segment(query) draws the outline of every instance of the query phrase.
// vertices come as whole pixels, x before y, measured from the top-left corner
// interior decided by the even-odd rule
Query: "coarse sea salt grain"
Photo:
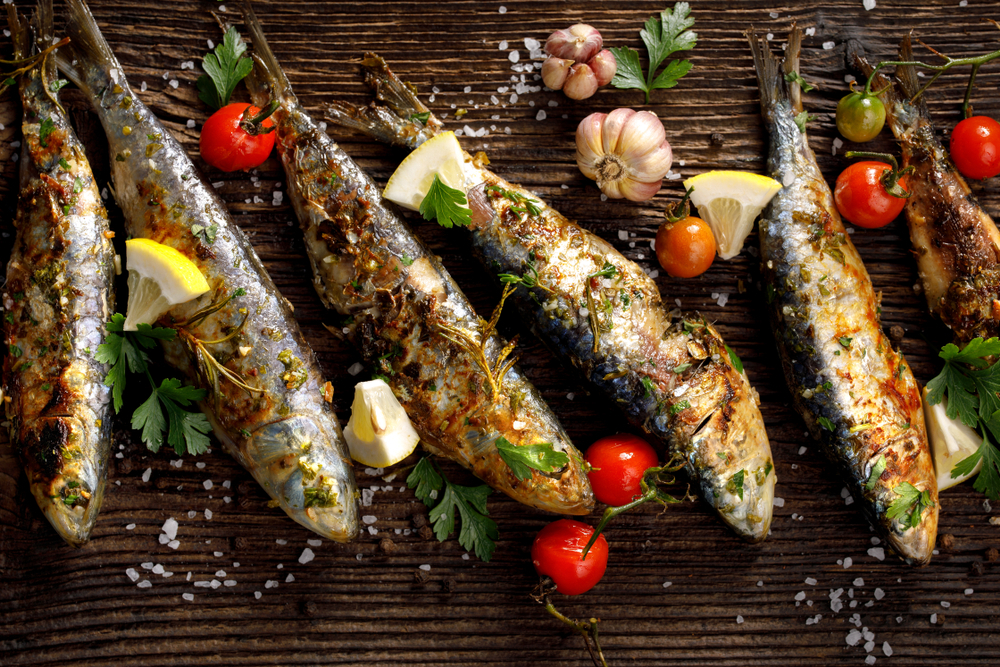
[[[808,36],[814,36],[816,32],[816,28],[814,27],[810,27],[805,30],[805,35]]]
[[[805,583],[811,586],[815,586],[817,584],[817,580],[816,579],[811,577],[807,577],[805,580]]]
[[[314,552],[309,548],[305,548],[302,553],[298,559],[299,564],[305,564],[310,562],[314,560],[315,556]]]
[[[209,490],[213,488],[213,482],[210,480],[205,480],[203,483],[203,487],[207,490]]]
[[[860,642],[863,637],[862,633],[856,629],[852,629],[847,635],[845,639],[846,643],[850,646],[856,646]]]
[[[783,507],[785,504],[785,499],[780,497],[774,497],[773,500],[773,505],[776,507]]]
[[[309,539],[308,541],[307,539],[307,544],[313,547],[319,547],[322,545],[322,541],[317,539]]]
[[[741,625],[744,621],[744,619],[742,615],[738,615],[736,618],[736,622]]]
[[[212,554],[216,557],[221,557],[225,554],[224,553],[220,551],[216,551]]]
[[[171,517],[166,520],[163,525],[161,529],[167,536],[168,540],[172,540],[176,537],[178,528],[178,523],[175,519]]]
[[[884,548],[880,547],[875,547],[868,549],[867,554],[880,561],[883,561],[885,558],[885,553]]]
[[[356,362],[350,366],[347,370],[350,375],[354,376],[360,373],[364,369],[363,365],[360,362]]]
[[[144,483],[149,481],[149,480],[151,476],[152,470],[151,468],[147,468],[144,472],[142,476],[142,480]]]
[[[975,592],[974,591],[972,588],[968,588],[964,590],[964,594],[967,595],[971,595]]]
[[[126,570],[126,574],[133,583],[138,580],[140,576],[134,568],[129,568]]]
[[[662,584],[663,588],[669,588],[672,584],[672,582],[670,581],[666,581]]]
[[[950,608],[951,604],[950,602],[945,601],[941,601],[940,604],[943,608]]]
[[[142,588],[148,588],[152,587],[152,582],[148,580],[143,580],[137,584],[137,587]]]
[[[834,49],[836,45],[834,41],[827,41],[822,44],[823,49],[825,50],[829,50]]]
[[[846,569],[850,568],[853,564],[853,561],[851,557],[846,557],[843,561],[843,568]]]
[[[166,546],[171,549],[175,550],[179,547],[180,543],[179,540],[174,539],[168,542]]]
[[[187,601],[193,601],[194,599],[194,594],[192,593],[184,593],[183,595],[182,593],[182,598]]]
[[[874,596],[876,600],[880,600],[884,598],[885,594],[882,588],[876,588],[874,592]]]
[[[507,8],[504,6],[500,6],[497,13],[504,14],[507,12]]]
[[[867,655],[865,659],[865,663],[868,665],[871,665],[875,664],[877,660],[876,656],[871,655]]]
[[[866,11],[870,11],[876,7],[876,0],[863,0],[863,6]]]
[[[937,613],[933,613],[930,617],[930,621],[933,625],[937,623]]]
[[[125,526],[126,530],[133,530],[136,526],[136,524],[135,523],[131,523]]]

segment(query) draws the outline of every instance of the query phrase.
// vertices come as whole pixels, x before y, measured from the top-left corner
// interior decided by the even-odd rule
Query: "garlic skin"
[[[554,31],[546,41],[544,49],[549,55],[578,62],[587,62],[600,51],[603,45],[603,40],[600,33],[594,27],[584,24],[576,24],[567,29]]]
[[[585,64],[581,63],[577,63],[570,68],[566,81],[563,87],[564,94],[568,97],[575,100],[581,100],[586,99],[594,95],[599,88],[596,76],[591,68]]]
[[[541,70],[541,74],[543,82],[547,87],[553,90],[562,90],[568,77],[570,68],[575,63],[571,60],[550,56],[543,64]]]
[[[582,173],[596,182],[601,191],[610,198],[644,201],[657,194],[672,163],[672,150],[665,138],[665,131],[657,116],[651,112],[620,108],[608,114],[596,113],[585,117],[578,126],[576,136],[577,149],[576,154],[577,164]]]
[[[615,57],[611,51],[605,49],[601,51],[586,63],[594,72],[599,87],[609,84],[613,78],[617,70],[617,62]]]
[[[343,431],[352,459],[364,465],[375,467],[387,467],[404,459],[414,451],[419,441],[419,437],[404,410],[383,379],[357,383],[350,420]]]

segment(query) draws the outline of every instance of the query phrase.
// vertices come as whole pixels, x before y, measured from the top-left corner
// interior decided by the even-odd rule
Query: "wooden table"
[[[42,518],[7,445],[0,446],[0,665],[587,665],[581,642],[527,597],[537,580],[528,558],[532,537],[551,517],[494,495],[489,506],[502,534],[492,563],[467,557],[454,538],[441,544],[424,530],[427,510],[398,477],[388,482],[359,466],[358,485],[375,493],[362,513],[378,519],[353,545],[308,545],[314,536],[274,509],[252,478],[219,448],[199,459],[147,452],[121,417],[117,424],[111,486],[91,543],[80,551],[65,547]],[[611,564],[602,582],[586,596],[558,600],[566,614],[600,617],[604,643],[611,665],[864,665],[867,655],[886,665],[988,664],[1000,656],[1000,527],[987,523],[996,514],[968,484],[943,493],[938,555],[922,570],[870,556],[872,531],[854,506],[850,506],[790,404],[768,328],[762,317],[755,262],[747,252],[693,280],[657,279],[663,294],[710,317],[743,360],[761,399],[776,464],[780,498],[769,540],[748,546],[721,525],[701,503],[639,510],[611,526]],[[1000,2],[884,0],[868,12],[859,0],[787,2],[694,1],[698,40],[692,72],[673,90],[656,92],[647,108],[640,93],[605,88],[585,103],[540,90],[511,101],[512,51],[530,63],[524,42],[580,20],[600,28],[607,44],[641,47],[637,30],[664,2],[453,1],[449,2],[256,2],[265,31],[306,107],[317,111],[326,100],[368,101],[356,67],[363,50],[378,50],[404,79],[414,83],[451,128],[488,128],[489,135],[464,140],[466,149],[487,151],[497,172],[526,186],[648,268],[656,266],[649,246],[666,204],[681,192],[678,179],[645,204],[605,201],[574,166],[573,130],[586,114],[626,106],[651,109],[662,118],[675,153],[674,172],[686,177],[716,167],[762,172],[766,147],[750,55],[742,31],[753,25],[781,42],[793,21],[816,32],[805,39],[801,72],[819,88],[806,96],[812,145],[830,182],[847,162],[833,152],[835,103],[845,92],[844,41],[860,38],[876,56],[888,57],[907,29],[952,57],[983,53],[1000,46],[1000,33],[982,18],[1000,18]],[[198,129],[209,113],[193,87],[208,40],[220,40],[209,0],[93,0],[93,10],[134,86],[149,84],[143,98],[197,159]],[[327,333],[289,204],[272,205],[273,191],[286,188],[274,157],[255,176],[208,171],[297,315],[336,390],[335,408],[346,423],[355,380],[346,371],[357,355]],[[916,277],[904,223],[900,220],[885,228],[852,235],[883,298],[884,325],[903,327],[902,348],[922,382],[937,373],[938,332],[913,288]],[[511,311],[501,329],[522,335],[521,363],[582,449],[598,437],[627,428],[623,419],[552,358]],[[464,234],[414,222],[483,313],[498,299],[498,288],[470,257]],[[333,127],[330,131],[377,180],[385,182],[402,155]],[[81,97],[65,91],[99,177],[107,180],[108,164],[103,136]],[[957,123],[965,78],[955,73],[937,83],[928,99],[939,128]],[[1000,62],[980,73],[975,110],[1000,117]],[[10,247],[16,164],[4,160],[4,246]],[[1000,180],[972,184],[987,211],[1000,212]],[[157,539],[169,517],[179,521],[179,549],[171,550]],[[873,633],[873,650],[849,645],[853,630]],[[6,157],[17,126],[8,112],[1,159]],[[113,229],[123,230],[120,212],[111,205]],[[875,146],[894,149],[887,130]],[[464,479],[456,465],[443,466],[450,477]],[[170,578],[142,568],[161,564]],[[126,575],[130,567],[140,573],[139,586]],[[299,563],[307,546],[316,559]]]

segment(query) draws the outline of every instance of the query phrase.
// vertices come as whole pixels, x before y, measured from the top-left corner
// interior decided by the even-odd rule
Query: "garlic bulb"
[[[600,33],[594,27],[584,24],[576,24],[567,29],[554,31],[546,41],[544,49],[549,55],[578,62],[587,62],[603,47],[603,40]]]
[[[566,81],[563,87],[563,91],[566,96],[575,100],[581,100],[586,99],[594,95],[599,88],[596,76],[593,70],[587,64],[577,63],[570,68]]]
[[[599,87],[604,86],[611,82],[617,70],[617,62],[615,57],[611,51],[605,49],[601,51],[588,62],[587,64],[594,72]]]
[[[401,461],[411,454],[417,446],[419,438],[404,410],[386,383],[381,379],[356,384],[351,417],[344,431],[344,436],[353,459],[364,465],[378,468],[393,465]]]
[[[573,64],[573,61],[552,56],[545,60],[542,66],[541,71],[542,80],[547,87],[553,90],[561,90],[566,82],[570,68]]]
[[[578,167],[585,176],[594,180],[605,195],[617,199],[624,198],[634,201],[645,201],[657,193],[672,162],[672,149],[665,139],[665,131],[657,116],[650,112],[620,108],[608,114],[595,113],[583,119],[577,129],[576,138],[577,150],[576,155]]]

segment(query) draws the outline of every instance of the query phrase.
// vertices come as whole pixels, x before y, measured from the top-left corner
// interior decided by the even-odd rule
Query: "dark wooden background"
[[[466,665],[587,665],[581,642],[527,597],[537,579],[528,558],[532,537],[552,517],[493,495],[489,506],[502,534],[492,563],[467,558],[455,539],[440,544],[424,530],[426,510],[398,477],[388,482],[360,466],[357,482],[375,498],[362,512],[378,519],[352,545],[307,544],[316,537],[266,505],[267,498],[251,477],[220,449],[199,458],[149,453],[131,433],[119,418],[109,491],[90,545],[77,551],[64,546],[43,519],[6,444],[0,445],[0,665]],[[612,665],[864,665],[867,655],[889,665],[948,665],[994,661],[1000,653],[1000,527],[987,523],[996,514],[968,484],[943,493],[938,552],[930,566],[920,570],[869,555],[871,530],[855,506],[849,506],[790,404],[768,328],[761,318],[753,257],[746,252],[693,280],[657,279],[662,294],[710,317],[742,359],[761,398],[777,469],[779,498],[770,538],[763,545],[745,545],[697,503],[642,509],[612,525],[610,566],[603,581],[586,596],[557,600],[569,615],[598,616]],[[468,150],[486,149],[497,172],[528,187],[645,266],[656,266],[648,245],[679,180],[642,205],[604,200],[575,167],[573,133],[582,116],[623,106],[643,107],[641,93],[604,89],[588,101],[572,102],[559,93],[533,91],[510,103],[511,49],[530,63],[524,41],[581,20],[600,28],[608,45],[641,46],[637,30],[665,2],[452,1],[448,2],[257,2],[266,33],[307,109],[337,97],[360,103],[369,99],[356,73],[361,52],[375,49],[423,93],[451,129],[497,126],[488,136],[462,140]],[[802,73],[819,88],[806,96],[813,147],[830,182],[847,162],[833,152],[835,103],[845,92],[844,41],[859,37],[876,56],[889,56],[907,29],[949,56],[978,54],[1000,47],[1000,32],[982,18],[1000,18],[1000,2],[882,1],[870,12],[857,0],[785,3],[693,0],[699,44],[690,55],[695,67],[674,90],[655,92],[650,108],[662,118],[675,153],[674,171],[686,177],[716,167],[761,171],[766,151],[749,52],[742,32],[752,25],[782,41],[791,22],[816,31],[804,41]],[[135,89],[147,82],[144,99],[197,159],[197,134],[209,111],[197,100],[194,84],[209,40],[220,40],[209,10],[223,10],[218,2],[93,0],[93,9]],[[290,207],[272,205],[274,189],[285,190],[279,163],[272,158],[257,172],[258,186],[245,175],[208,172],[288,299],[336,390],[337,411],[346,422],[355,378],[345,373],[358,357],[326,332]],[[902,220],[885,228],[852,235],[883,299],[884,325],[904,328],[902,347],[922,382],[935,375],[939,335],[913,288],[916,277]],[[626,427],[613,408],[587,391],[510,313],[502,323],[507,334],[522,333],[522,364],[580,447]],[[483,313],[491,310],[499,291],[469,255],[463,233],[414,223]],[[333,127],[330,131],[376,179],[384,183],[403,155]],[[9,143],[20,139],[9,100],[1,134],[4,247],[9,249],[16,174]],[[80,96],[65,92],[98,175],[108,177],[105,141]],[[928,100],[939,128],[955,124],[965,78],[955,73],[938,82]],[[976,95],[976,111],[1000,117],[1000,62],[983,67]],[[973,185],[987,211],[1000,212],[1000,180]],[[179,522],[176,551],[159,542],[160,526],[171,516]],[[854,629],[874,634],[872,651],[847,643]],[[841,590],[842,610],[832,611],[830,596]],[[111,205],[112,224],[122,230],[120,213]],[[161,564],[169,578],[140,567]],[[886,130],[877,146],[893,148]],[[460,469],[446,464],[448,474],[462,480]],[[316,559],[299,564],[306,546]],[[711,293],[730,295],[722,308]]]

